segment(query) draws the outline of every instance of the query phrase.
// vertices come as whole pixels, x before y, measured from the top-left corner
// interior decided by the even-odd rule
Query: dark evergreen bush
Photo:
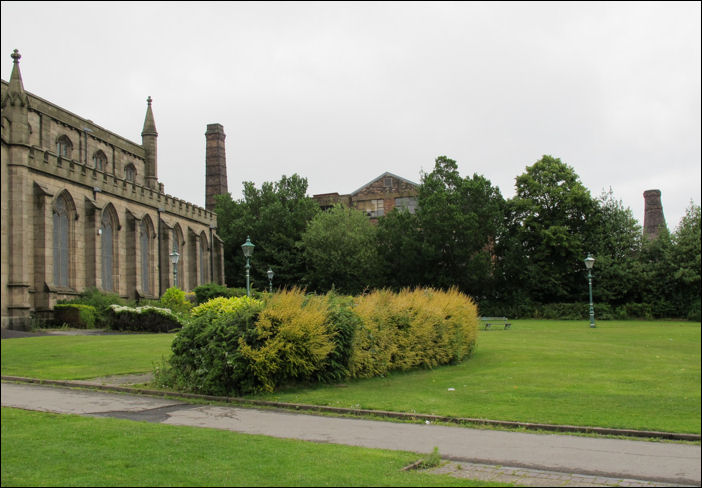
[[[197,287],[193,290],[196,296],[197,304],[202,304],[214,298],[221,297],[229,298],[246,296],[246,288],[229,288],[223,285],[212,283],[208,283]],[[261,299],[263,294],[260,292],[253,290],[251,292],[251,298]]]
[[[352,311],[353,297],[340,297],[330,293],[328,297],[329,309],[329,326],[333,334],[332,339],[335,346],[327,358],[317,378],[321,382],[337,382],[349,377],[349,363],[352,352],[354,332],[360,327],[361,319]]]
[[[53,323],[56,325],[67,325],[74,328],[89,329],[95,327],[96,319],[96,311],[94,306],[75,303],[64,304],[59,303],[54,306],[54,318]]]
[[[260,346],[261,342],[254,326],[262,307],[260,303],[249,303],[224,313],[215,308],[208,309],[190,319],[188,324],[178,333],[172,344],[173,355],[159,372],[157,381],[182,390],[214,395],[244,394],[254,391],[258,385],[249,361],[239,352],[240,340],[254,347]]]
[[[233,296],[230,290],[226,286],[214,283],[208,283],[196,287],[194,290],[198,304],[202,304],[213,298],[220,297],[225,297],[227,298]]]
[[[69,300],[59,300],[58,304],[79,304],[88,305],[94,307],[96,313],[94,326],[98,328],[103,328],[108,327],[108,310],[111,305],[126,305],[126,300],[122,298],[118,295],[113,293],[104,293],[93,287],[92,287],[85,290],[76,298]]]
[[[687,318],[688,320],[693,321],[700,322],[702,319],[701,301],[699,297],[697,300],[693,302],[691,307],[688,313]]]
[[[181,328],[182,324],[178,316],[168,309],[148,306],[135,308],[117,305],[113,305],[108,308],[107,315],[109,329],[128,331],[153,332],[170,332]]]

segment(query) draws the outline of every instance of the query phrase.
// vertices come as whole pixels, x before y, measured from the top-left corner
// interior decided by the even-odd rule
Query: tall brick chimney
[[[228,193],[226,166],[225,141],[226,136],[220,123],[207,124],[206,139],[206,209],[212,211],[215,207],[215,195]]]
[[[644,238],[654,240],[658,237],[661,228],[665,228],[666,226],[661,200],[661,191],[656,189],[644,191],[643,195],[645,200],[644,229]]]

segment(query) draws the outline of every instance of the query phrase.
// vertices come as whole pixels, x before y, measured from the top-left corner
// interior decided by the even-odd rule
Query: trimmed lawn
[[[600,321],[595,329],[590,328],[587,321],[515,320],[510,330],[480,331],[476,350],[473,357],[457,365],[393,374],[386,377],[348,382],[342,385],[302,386],[251,398],[344,407],[400,411],[475,418],[695,433],[700,433],[700,323],[664,321]],[[113,336],[57,336],[2,340],[2,374],[52,379],[84,379],[106,375],[148,372],[170,353],[171,334],[140,334]]]
[[[2,375],[7,375],[46,379],[80,380],[111,375],[144,373],[152,371],[155,364],[159,363],[163,357],[170,357],[170,346],[176,334],[126,334],[124,335],[107,335],[43,336],[2,340],[2,351],[1,365]]]
[[[257,398],[289,402],[435,414],[459,417],[695,433],[700,433],[700,323],[627,321],[599,322],[593,330],[586,321],[528,321],[516,320],[510,330],[480,331],[474,357],[457,365],[395,374],[385,377],[347,383],[345,387],[329,386],[295,389],[261,396]]]
[[[414,453],[315,443],[242,434],[214,429],[165,425],[106,418],[93,418],[2,408],[2,486],[332,486],[512,486],[454,478],[446,475],[433,475],[416,471],[400,471],[404,467],[421,457]]]

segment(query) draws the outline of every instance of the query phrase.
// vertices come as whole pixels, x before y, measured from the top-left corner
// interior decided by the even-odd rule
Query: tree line
[[[244,182],[243,199],[234,201],[230,194],[217,196],[218,233],[224,241],[225,274],[229,286],[243,286],[245,279],[241,246],[249,235],[256,246],[251,262],[252,281],[258,290],[268,286],[267,269],[274,271],[274,287],[302,286],[313,292],[325,292],[333,288],[340,293],[357,294],[369,289],[425,286],[446,289],[454,286],[477,301],[482,315],[506,315],[512,317],[544,316],[550,310],[565,319],[572,309],[585,316],[588,310],[579,306],[588,301],[587,273],[583,261],[589,253],[597,260],[593,269],[593,300],[601,318],[648,317],[682,317],[700,321],[700,206],[691,202],[674,233],[663,227],[655,240],[645,238],[638,222],[611,190],[595,198],[581,182],[574,169],[557,158],[545,155],[515,179],[516,194],[509,200],[484,175],[460,176],[456,161],[440,155],[431,172],[422,174],[416,213],[395,209],[373,224],[362,211],[338,205],[324,212],[307,193],[307,180],[296,174],[256,187],[252,182]]]

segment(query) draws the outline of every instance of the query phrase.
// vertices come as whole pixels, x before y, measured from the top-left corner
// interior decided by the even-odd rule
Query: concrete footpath
[[[424,424],[416,424],[301,414],[284,411],[196,404],[163,398],[51,386],[2,382],[2,406],[58,413],[118,418],[167,424],[206,427],[267,436],[395,450],[411,451],[427,455],[437,446],[442,458],[455,461],[438,470],[469,478],[511,482],[526,486],[701,486],[701,449],[699,445],[600,438],[552,434],[538,434]]]

